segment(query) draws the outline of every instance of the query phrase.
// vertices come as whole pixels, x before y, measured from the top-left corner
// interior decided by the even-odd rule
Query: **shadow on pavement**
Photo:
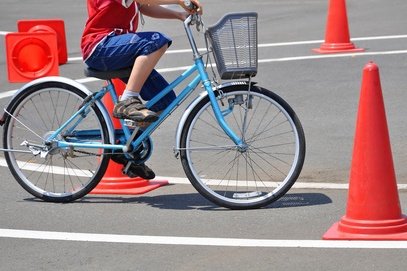
[[[95,204],[99,203],[144,204],[155,208],[177,210],[189,210],[193,209],[202,210],[206,210],[227,211],[228,209],[218,206],[210,202],[198,193],[187,193],[185,194],[173,194],[148,196],[144,195],[134,196],[124,196],[120,195],[116,196],[110,196],[98,195],[99,196],[89,195],[70,204]],[[281,208],[302,207],[320,205],[332,203],[332,200],[326,195],[319,193],[288,193],[277,201],[265,207],[266,209]],[[29,198],[25,201],[43,202],[41,200],[34,198]]]
[[[269,205],[268,208],[283,208],[294,207],[311,206],[327,204],[332,203],[332,200],[327,196],[323,194],[319,193],[288,193],[281,198],[277,201]]]

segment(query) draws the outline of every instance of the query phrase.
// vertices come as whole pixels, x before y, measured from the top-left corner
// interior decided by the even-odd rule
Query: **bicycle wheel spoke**
[[[228,139],[227,135],[226,137],[224,132],[219,126],[215,126],[215,125],[210,123],[204,119],[200,120],[205,124],[209,126],[209,127],[214,129],[213,134],[214,135],[220,138],[227,139]],[[211,118],[214,123],[216,123],[216,119],[213,114],[213,112],[209,112],[208,114]],[[217,133],[215,135],[215,132],[219,132]]]
[[[19,97],[6,122],[4,132],[4,141],[7,148],[11,149],[29,151],[25,153],[6,152],[5,156],[12,173],[23,188],[33,195],[48,201],[64,202],[74,200],[85,195],[96,185],[103,175],[106,169],[109,157],[105,155],[108,151],[101,149],[77,149],[76,147],[60,148],[57,142],[65,140],[63,134],[55,135],[61,125],[71,118],[88,95],[73,86],[58,82],[45,82],[34,86]],[[108,144],[108,130],[102,114],[96,105],[91,105],[85,117],[76,118],[63,130],[69,132],[68,142],[79,143],[98,142]],[[46,139],[53,135],[53,139],[46,143]],[[71,127],[75,127],[75,134],[73,132]],[[79,137],[75,136],[77,130]],[[95,139],[94,134],[99,136]],[[21,145],[22,142],[28,143]]]
[[[181,151],[181,157],[186,174],[195,188],[210,200],[222,206],[234,209],[257,208],[268,204],[276,200],[283,195],[295,181],[302,167],[304,154],[303,132],[299,123],[293,120],[291,110],[286,103],[282,104],[275,100],[274,94],[267,91],[261,91],[256,87],[252,87],[251,94],[237,86],[223,92],[223,98],[230,103],[226,105],[218,102],[222,112],[226,112],[224,119],[231,130],[235,132],[245,143],[241,146],[230,145],[231,139],[219,128],[211,106],[209,100],[197,106],[188,119],[183,131]],[[250,101],[251,107],[247,106]],[[220,148],[224,148],[223,153]]]

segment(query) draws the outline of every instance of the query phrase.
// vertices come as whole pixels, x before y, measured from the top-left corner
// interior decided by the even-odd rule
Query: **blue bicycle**
[[[259,86],[250,79],[257,74],[257,13],[231,13],[226,15],[217,23],[206,30],[208,52],[200,53],[196,46],[191,25],[203,26],[200,16],[192,15],[183,23],[193,52],[194,64],[145,105],[150,107],[183,82],[189,80],[186,86],[162,113],[157,121],[146,127],[131,127],[125,120],[121,120],[121,129],[115,129],[109,114],[101,100],[109,92],[115,104],[118,99],[111,79],[127,77],[131,69],[109,72],[87,70],[87,75],[106,80],[108,84],[98,92],[91,92],[83,85],[70,79],[61,77],[48,77],[35,80],[22,87],[14,96],[6,108],[2,121],[4,134],[3,141],[6,161],[13,175],[22,187],[31,194],[46,201],[59,202],[69,202],[84,196],[94,188],[104,175],[111,158],[119,155],[131,163],[141,164],[150,158],[153,145],[150,135],[199,85],[205,88],[188,107],[179,121],[174,151],[181,160],[185,174],[199,193],[217,205],[233,209],[259,208],[269,204],[284,195],[292,186],[301,172],[305,155],[305,141],[303,129],[295,113],[285,101],[273,92]],[[222,84],[216,83],[217,76],[223,79],[236,79]],[[211,61],[204,62],[203,57],[210,59],[213,54],[216,64],[216,72]],[[211,80],[206,71],[211,68],[216,78]]]

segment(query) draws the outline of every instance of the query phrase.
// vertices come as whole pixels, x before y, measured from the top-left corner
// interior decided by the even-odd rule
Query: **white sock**
[[[124,90],[123,94],[121,95],[120,100],[121,101],[125,100],[131,97],[137,97],[137,99],[140,95],[139,93],[134,91],[128,90]]]

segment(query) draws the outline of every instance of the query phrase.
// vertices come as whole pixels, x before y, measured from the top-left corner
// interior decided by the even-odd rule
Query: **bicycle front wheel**
[[[263,88],[252,86],[249,93],[247,86],[234,85],[215,93],[226,122],[229,126],[245,142],[246,148],[238,148],[218,125],[208,96],[199,102],[192,110],[183,128],[181,139],[181,159],[184,170],[192,185],[205,197],[217,205],[233,209],[246,209],[263,207],[283,196],[291,187],[299,176],[303,165],[305,154],[305,139],[303,130],[299,120],[289,105],[281,98],[272,92]]]
[[[87,95],[74,86],[65,83],[51,81],[33,85],[18,95],[10,108],[4,125],[3,138],[4,148],[13,151],[4,153],[9,169],[18,182],[23,188],[34,196],[46,201],[57,202],[69,202],[84,196],[96,186],[105,173],[109,160],[106,150],[90,148],[59,148],[56,141],[75,142],[108,143],[108,129],[102,114],[97,106],[92,105],[75,119],[57,135],[56,139],[48,142],[48,138],[56,131],[76,112],[81,108]]]

